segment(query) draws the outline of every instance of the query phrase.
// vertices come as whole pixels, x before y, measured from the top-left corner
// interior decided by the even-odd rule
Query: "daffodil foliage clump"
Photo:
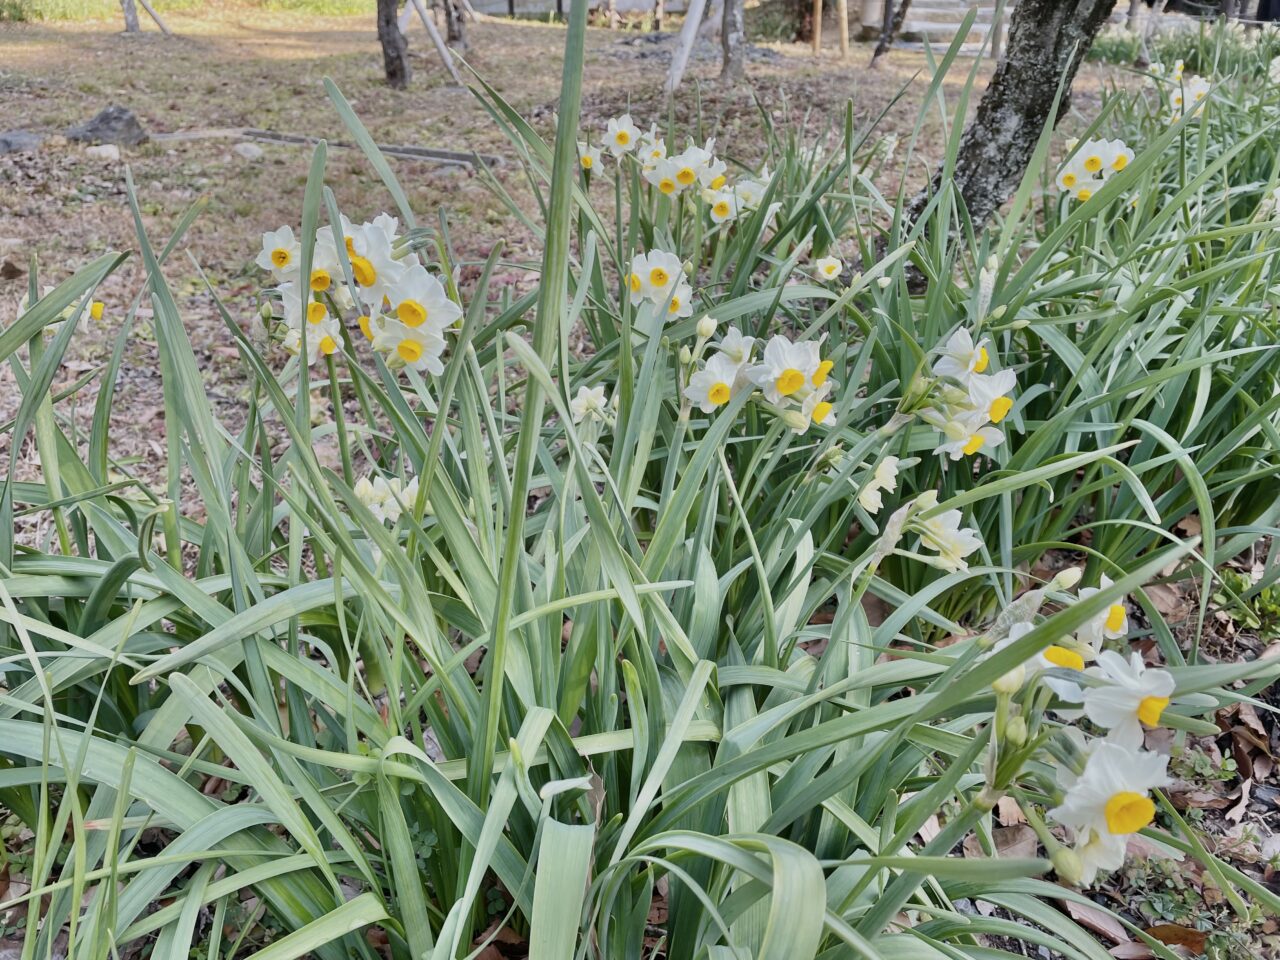
[[[457,262],[444,212],[415,210],[342,95],[330,85],[337,113],[388,188],[390,213],[342,212],[325,184],[326,147],[316,149],[296,224],[261,224],[259,314],[224,314],[248,380],[242,424],[221,423],[211,409],[179,309],[161,271],[196,211],[162,245],[137,235],[149,282],[133,304],[92,305],[113,253],[30,300],[0,338],[22,392],[2,499],[0,800],[30,833],[28,956],[67,956],[472,957],[494,938],[533,957],[992,960],[1026,948],[1097,960],[1110,955],[1059,907],[1123,865],[1134,840],[1204,866],[1245,924],[1280,902],[1258,879],[1215,859],[1166,798],[1171,750],[1274,681],[1280,662],[1207,662],[1195,640],[1206,606],[1170,625],[1145,591],[1160,582],[1237,595],[1213,570],[1276,529],[1280,436],[1275,128],[1280,84],[1215,75],[1195,108],[1170,112],[1169,83],[1112,93],[1072,146],[1050,131],[1000,222],[974,231],[947,180],[915,222],[886,188],[905,149],[846,118],[839,149],[826,151],[770,130],[768,166],[745,165],[704,133],[616,118],[603,129],[578,129],[585,4],[570,25],[557,135],[547,143],[489,87],[477,87],[539,195],[540,283],[523,295],[493,283],[501,245],[481,264]],[[154,489],[114,457],[107,428],[123,346],[148,305],[165,382],[166,478]],[[65,352],[93,310],[121,331],[100,375],[91,435],[75,433],[70,407],[87,380],[50,394]],[[1014,805],[1035,834],[1034,851],[999,856],[992,835],[996,805]],[[28,433],[41,465],[35,482],[13,477]],[[936,111],[955,50],[939,66],[926,101]],[[14,542],[14,519],[35,517],[39,537]]]

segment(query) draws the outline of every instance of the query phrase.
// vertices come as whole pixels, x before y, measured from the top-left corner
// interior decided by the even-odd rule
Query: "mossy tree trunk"
[[[1007,48],[972,121],[967,126],[960,145],[953,181],[976,228],[984,224],[1018,186],[1046,123],[1056,123],[1069,109],[1071,84],[1096,35],[1113,10],[1116,0],[1020,0],[1012,16]],[[913,198],[907,211],[911,220],[917,219],[941,184],[941,169],[928,187]],[[1065,76],[1065,91],[1055,116],[1050,116],[1059,82]]]

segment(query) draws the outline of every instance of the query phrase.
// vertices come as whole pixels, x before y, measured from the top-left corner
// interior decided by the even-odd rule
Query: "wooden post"
[[[859,39],[868,40],[879,35],[881,25],[883,18],[883,6],[884,0],[862,0],[861,5],[860,28]]]
[[[152,6],[149,0],[138,0],[149,15],[166,36],[172,36],[172,33]]]
[[[672,59],[666,84],[665,91],[668,98],[672,96],[680,83],[684,72],[701,23],[707,0],[691,0],[677,42],[677,47]],[[663,0],[658,0],[660,5]]]
[[[456,85],[465,86],[457,70],[450,52],[433,21],[428,15],[422,0],[411,0],[412,5],[418,14],[429,34],[442,61],[451,75]]]
[[[140,32],[140,28],[136,6],[133,0],[120,0],[125,22],[125,33],[136,33]]]
[[[849,35],[848,12],[848,4],[847,0],[837,0],[837,13],[839,24],[839,33],[840,53],[841,59],[846,59],[849,51]]]
[[[822,18],[823,14],[823,0],[813,0],[813,50],[815,57],[820,56],[821,50]]]
[[[654,32],[661,32],[665,12],[664,5],[664,0],[655,0],[655,5],[653,29]]]

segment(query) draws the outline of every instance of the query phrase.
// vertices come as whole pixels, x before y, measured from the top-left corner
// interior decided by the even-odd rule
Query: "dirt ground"
[[[189,204],[202,195],[209,204],[166,269],[209,380],[211,395],[234,426],[239,372],[212,304],[186,254],[199,263],[236,315],[250,323],[260,276],[252,264],[261,231],[298,220],[309,149],[263,144],[263,158],[252,162],[233,152],[234,139],[197,136],[200,131],[247,127],[300,135],[348,139],[322,88],[323,77],[333,77],[379,142],[504,155],[507,142],[473,94],[451,86],[420,25],[409,30],[415,73],[408,92],[386,88],[372,19],[304,17],[229,4],[211,4],[203,12],[170,15],[177,37],[122,35],[116,21],[56,24],[0,24],[0,130],[23,129],[49,137],[37,152],[0,156],[0,315],[9,323],[27,286],[29,258],[38,257],[41,283],[52,283],[107,249],[137,249],[124,189],[123,163],[131,168],[148,231],[162,239]],[[884,123],[885,130],[911,129],[927,82],[927,62],[921,53],[895,52],[876,71],[866,69],[870,47],[856,45],[845,62],[831,49],[818,61],[805,45],[760,43],[752,48],[749,83],[728,87],[717,80],[719,49],[707,43],[698,49],[673,108],[685,130],[698,116],[726,154],[753,160],[761,155],[761,109],[779,126],[802,125],[810,138],[833,136],[849,98],[860,121],[877,115],[905,85],[907,92]],[[500,236],[513,267],[538,261],[530,237],[471,169],[409,160],[391,161],[422,223],[433,223],[444,209],[460,259],[482,259]],[[557,24],[487,19],[469,27],[468,64],[539,128],[550,131],[556,107],[564,32]],[[662,89],[674,35],[591,29],[584,89],[584,129],[600,130],[605,118],[629,108],[642,125],[666,118]],[[119,391],[112,449],[144,461],[159,448],[161,401],[154,346],[143,323],[130,349]],[[123,162],[95,159],[57,135],[114,102],[133,110],[154,139],[124,153]],[[333,149],[327,175],[343,211],[359,220],[393,205],[357,150]],[[142,280],[135,257],[103,285],[108,321],[126,310]],[[106,354],[110,321],[75,345],[65,374],[79,377]],[[1088,100],[1116,70],[1090,65],[1078,85]],[[18,399],[8,369],[0,373],[0,421],[11,415]],[[519,199],[529,192],[517,163],[497,171]],[[934,116],[923,132],[923,143],[938,142],[942,121]],[[956,70],[952,90],[962,83],[964,70]]]

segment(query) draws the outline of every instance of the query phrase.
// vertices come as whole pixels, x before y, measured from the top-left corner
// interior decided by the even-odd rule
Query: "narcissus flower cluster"
[[[1068,141],[1068,149],[1074,151],[1057,175],[1056,182],[1059,189],[1081,202],[1089,200],[1101,187],[1109,177],[1124,170],[1136,155],[1122,140],[1091,139],[1082,143]]]
[[[941,441],[933,451],[953,460],[988,452],[1004,442],[1004,434],[996,428],[1008,415],[1015,404],[1010,394],[1016,385],[1016,375],[1010,369],[987,373],[990,365],[989,340],[985,338],[975,339],[969,330],[960,327],[936,351],[938,358],[933,364],[932,373],[938,380],[931,404],[920,409],[920,417],[941,433]]]
[[[435,374],[442,373],[446,333],[463,313],[436,275],[427,268],[399,229],[398,219],[382,213],[371,221],[359,225],[342,216],[337,237],[329,225],[316,230],[308,276],[302,277],[302,245],[290,225],[264,233],[256,263],[280,282],[273,294],[281,302],[285,347],[298,355],[305,349],[308,364],[344,349],[343,318],[353,316],[361,333],[392,369],[408,368]]]

